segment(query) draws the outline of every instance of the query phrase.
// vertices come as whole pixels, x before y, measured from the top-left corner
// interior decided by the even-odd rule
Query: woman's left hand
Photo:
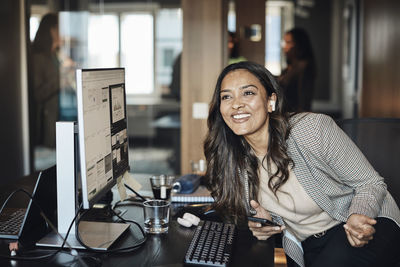
[[[373,235],[375,232],[375,228],[372,226],[376,224],[376,220],[364,215],[358,214],[352,214],[348,219],[345,225],[343,226],[345,230],[349,243],[354,247],[362,247],[368,243],[369,241],[373,239]]]

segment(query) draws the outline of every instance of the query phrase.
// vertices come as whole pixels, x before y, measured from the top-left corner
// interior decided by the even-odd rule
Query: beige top
[[[260,165],[259,172],[260,182],[259,201],[262,207],[267,210],[281,216],[285,223],[288,230],[297,237],[299,241],[303,241],[308,237],[314,234],[327,230],[340,223],[331,217],[319,207],[305,191],[301,184],[299,183],[293,170],[290,168],[289,178],[285,184],[281,186],[277,192],[277,198],[268,186],[269,177],[266,166],[266,162],[264,160],[265,169]],[[277,166],[273,163],[271,163],[271,173],[273,173],[277,170]],[[263,157],[258,157],[261,162]]]

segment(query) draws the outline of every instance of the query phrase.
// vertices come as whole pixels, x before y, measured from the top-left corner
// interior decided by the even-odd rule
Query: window
[[[124,7],[112,5],[106,5],[100,14],[98,9],[90,12],[60,12],[60,33],[64,42],[60,53],[76,62],[76,67],[86,68],[126,67],[126,78],[127,94],[131,94],[146,96],[159,96],[171,84],[172,65],[182,49],[182,12],[180,8],[160,8],[156,5],[146,6],[129,5]],[[31,37],[33,41],[41,18],[41,14],[32,14],[30,22]]]
[[[30,17],[30,40],[33,42],[34,39],[39,26],[40,20],[40,16],[38,15],[34,15]]]
[[[88,59],[87,68],[105,68],[118,67],[119,63],[118,57],[119,51],[119,33],[118,16],[115,14],[92,14],[89,16],[88,31]]]
[[[163,58],[162,62],[162,66],[164,67],[168,67],[172,65],[173,63],[174,58],[173,52],[174,52],[173,50],[169,48],[165,48],[163,51],[163,53],[162,58]]]
[[[62,43],[58,56],[60,60],[60,83],[61,87],[60,106],[60,113],[63,120],[76,120],[75,69],[80,68],[99,68],[122,67],[126,68],[126,83],[128,108],[127,113],[130,127],[128,131],[129,137],[132,142],[130,146],[135,148],[135,152],[129,155],[135,173],[145,174],[147,180],[149,173],[179,173],[179,158],[178,139],[171,144],[171,137],[179,136],[179,129],[169,130],[158,128],[154,122],[160,114],[173,113],[179,113],[179,102],[168,95],[172,72],[172,66],[182,50],[182,10],[178,7],[161,8],[157,3],[96,4],[89,1],[89,10],[83,11],[65,11],[59,12],[59,27]],[[55,150],[48,151],[38,146],[35,150],[35,165],[37,170],[46,168],[49,162],[55,163]],[[49,9],[44,10],[31,8],[31,38],[35,36],[40,19]]]
[[[281,52],[281,43],[282,37],[286,31],[292,28],[294,24],[293,11],[293,3],[285,1],[266,1],[266,25],[265,34],[266,38],[265,51],[265,66],[271,73],[275,75],[280,75],[281,71],[285,66],[284,57]]]
[[[171,9],[161,9],[157,12],[156,21],[156,36],[155,34],[156,42],[156,78],[158,86],[161,90],[162,95],[171,93],[169,88],[172,78],[172,67],[176,59],[182,50],[182,17],[180,8],[173,8]]]
[[[266,38],[265,65],[267,69],[271,71],[271,73],[275,75],[279,75],[281,71],[281,18],[280,7],[274,6],[267,6],[266,25],[266,32],[265,34]]]
[[[121,66],[126,68],[126,88],[127,94],[150,94],[154,92],[154,66],[153,15],[144,13],[121,13]]]
[[[236,32],[236,20],[235,3],[232,1],[229,2],[228,11],[228,16],[227,14],[228,19],[227,23],[228,31],[232,32]]]

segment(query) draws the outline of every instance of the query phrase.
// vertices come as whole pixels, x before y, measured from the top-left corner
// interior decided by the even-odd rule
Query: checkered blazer
[[[309,113],[296,114],[291,120],[292,129],[287,142],[289,155],[295,163],[294,171],[298,180],[310,197],[316,202],[318,206],[329,214],[334,219],[345,223],[348,217],[353,213],[365,215],[372,218],[381,217],[390,218],[400,226],[400,211],[393,198],[388,191],[383,177],[378,174],[355,144],[336,124],[328,115]],[[285,230],[282,243],[286,254],[292,258],[298,265],[305,266],[301,244],[295,237]],[[283,224],[282,218],[275,214],[271,214],[274,220]]]

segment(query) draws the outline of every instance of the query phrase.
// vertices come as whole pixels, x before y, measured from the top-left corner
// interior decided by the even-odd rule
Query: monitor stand
[[[57,228],[36,243],[37,246],[52,247],[61,247],[64,238],[73,219],[77,211],[78,195],[77,197],[76,179],[75,158],[77,125],[73,122],[56,122],[56,143],[57,177]],[[129,228],[130,224],[120,223],[81,221],[79,224],[79,231],[81,239],[85,245],[89,247],[102,250],[106,250]],[[85,249],[76,238],[75,224],[74,222],[67,239],[68,244],[63,247],[68,248],[70,245],[72,248]],[[58,235],[55,230],[59,233]]]
[[[81,241],[87,246],[94,249],[102,250],[106,250],[129,228],[129,224],[121,223],[98,222],[88,221],[81,221],[79,224],[79,232]],[[47,247],[61,247],[65,237],[65,234],[61,234],[62,238],[55,232],[51,232],[35,244],[38,246]],[[65,248],[86,249],[78,240],[74,234],[70,234],[67,239],[68,244],[63,245]]]

